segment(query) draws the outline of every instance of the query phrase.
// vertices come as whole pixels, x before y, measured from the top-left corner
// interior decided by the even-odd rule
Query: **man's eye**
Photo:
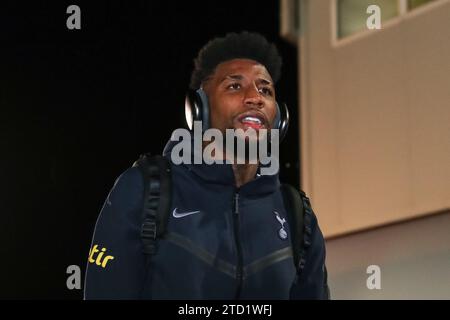
[[[233,83],[229,85],[228,88],[230,89],[237,90],[241,88],[241,85],[238,83]]]
[[[265,95],[267,95],[272,96],[273,94],[272,90],[270,88],[266,87],[263,87],[259,89],[259,92]]]

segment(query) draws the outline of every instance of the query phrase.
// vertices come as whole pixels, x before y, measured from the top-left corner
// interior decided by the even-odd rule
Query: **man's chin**
[[[254,141],[255,142],[260,140],[264,137],[267,137],[268,131],[265,127],[254,128],[252,127],[246,127],[242,128],[236,128],[241,130],[235,130],[235,134],[237,138],[243,140],[245,139],[246,142]]]

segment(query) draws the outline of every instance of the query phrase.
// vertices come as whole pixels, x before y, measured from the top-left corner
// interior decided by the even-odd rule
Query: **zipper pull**
[[[237,193],[235,193],[234,198],[234,212],[235,214],[239,214],[239,194]]]

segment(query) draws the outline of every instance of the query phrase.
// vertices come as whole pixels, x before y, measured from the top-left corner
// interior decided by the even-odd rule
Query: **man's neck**
[[[233,164],[232,167],[235,179],[235,183],[237,188],[239,188],[243,185],[249,182],[255,178],[258,168],[258,164]]]
[[[238,188],[254,179],[256,175],[259,165],[254,163],[250,164],[247,160],[244,161],[245,163],[236,164],[238,163],[236,156],[232,161],[232,167],[235,179],[235,186]],[[217,151],[220,156],[221,154],[220,159],[225,162],[227,158],[230,159],[227,155],[226,150],[216,149],[212,156],[215,157]],[[203,149],[211,142],[207,142],[203,141]]]

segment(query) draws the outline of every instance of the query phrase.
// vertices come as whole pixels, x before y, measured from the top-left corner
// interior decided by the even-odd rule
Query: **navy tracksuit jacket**
[[[312,222],[311,246],[307,250],[305,267],[298,278],[294,265],[289,228],[282,197],[278,175],[261,175],[237,190],[231,165],[222,164],[172,164],[172,206],[167,227],[167,237],[158,240],[158,250],[149,263],[142,251],[141,233],[143,196],[143,179],[138,168],[134,167],[128,169],[117,179],[104,204],[96,224],[85,280],[85,299],[326,299],[324,281],[325,245],[315,216]],[[163,156],[170,158],[170,151],[173,144],[168,143]]]

